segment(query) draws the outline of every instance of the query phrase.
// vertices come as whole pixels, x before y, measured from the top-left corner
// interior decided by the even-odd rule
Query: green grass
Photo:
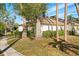
[[[28,38],[24,39],[22,39],[15,43],[12,47],[18,51],[19,52],[23,54],[23,55],[30,56],[67,56],[67,54],[65,54],[65,53],[60,51],[57,49],[50,46],[48,46],[48,43],[53,41],[53,39],[49,38],[43,38],[39,40],[32,40]],[[79,37],[77,36],[69,36],[68,38],[69,42],[70,42],[74,44],[79,45]],[[63,37],[62,36],[62,38],[63,38]]]
[[[48,55],[50,56],[55,55],[59,55],[57,56],[62,55],[64,55],[60,53],[60,51],[59,51],[55,48],[54,48],[47,46],[49,42],[54,41],[52,39],[48,39],[44,38],[40,40],[29,40],[31,39],[20,40],[12,46],[12,47],[21,53],[27,56],[48,56]],[[67,54],[63,54],[65,55]]]
[[[77,45],[79,45],[79,36],[75,36],[69,35],[68,36],[67,38],[70,43]],[[65,37],[62,36],[61,38],[63,39]]]

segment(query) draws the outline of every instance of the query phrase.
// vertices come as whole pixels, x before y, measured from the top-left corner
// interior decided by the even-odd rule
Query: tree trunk
[[[23,28],[22,39],[26,38],[27,36],[26,24],[26,20],[27,19],[23,18]]]
[[[58,3],[56,3],[56,37],[57,41],[59,41],[58,30]]]
[[[41,20],[37,19],[36,28],[36,39],[41,38],[42,34],[41,36],[41,26],[40,21]]]
[[[75,3],[76,7],[76,10],[79,17],[79,8],[78,3]]]
[[[65,21],[64,24],[64,29],[65,33],[64,38],[66,42],[67,40],[67,3],[65,3],[65,7],[64,16]]]
[[[22,35],[22,39],[27,37],[26,25],[26,20],[24,16],[23,15],[22,13],[23,19],[23,27],[24,29]],[[23,9],[22,4],[23,3],[20,3],[21,13]]]

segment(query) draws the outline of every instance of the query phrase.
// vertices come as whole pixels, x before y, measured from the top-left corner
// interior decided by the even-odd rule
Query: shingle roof
[[[50,25],[56,25],[56,18],[50,18],[52,19],[44,18],[43,18],[39,21],[41,21],[41,24]],[[58,21],[59,19],[58,24],[59,25],[64,25],[64,19],[60,19],[59,17]],[[79,26],[79,22],[74,22],[75,27],[76,26]],[[68,23],[66,24],[70,24],[72,22],[68,21],[67,20]]]
[[[41,24],[52,25],[56,25],[56,19],[49,19],[43,18],[41,21],[40,19],[41,23]],[[58,25],[64,25],[64,23],[59,20]]]

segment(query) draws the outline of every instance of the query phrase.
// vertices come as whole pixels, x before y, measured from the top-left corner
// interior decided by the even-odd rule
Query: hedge
[[[43,37],[55,37],[56,35],[56,31],[43,31]],[[59,36],[63,36],[64,35],[64,31],[58,31],[59,35]]]
[[[4,24],[0,22],[0,33],[2,36],[5,32],[5,25]]]

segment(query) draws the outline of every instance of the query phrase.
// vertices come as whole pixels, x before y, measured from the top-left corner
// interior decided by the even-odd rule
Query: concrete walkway
[[[24,55],[18,52],[14,49],[11,47],[7,49],[3,54],[6,56],[24,56]],[[5,36],[4,38],[0,40],[0,49],[3,50],[8,46],[9,46],[7,43],[7,38]]]

